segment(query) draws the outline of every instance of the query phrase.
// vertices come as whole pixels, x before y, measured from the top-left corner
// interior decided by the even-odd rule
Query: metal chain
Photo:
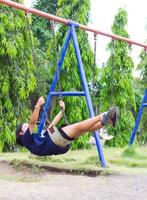
[[[57,60],[57,46],[55,38],[55,22],[53,21],[51,21],[51,26],[53,37],[53,43],[54,57],[54,66],[56,69],[58,85],[59,93],[59,99],[63,100],[62,99],[61,88],[60,76],[60,72],[58,68],[56,60]]]
[[[61,90],[62,92],[60,77],[60,72],[58,68],[58,66],[56,66],[57,64],[56,60],[57,60],[57,46],[55,38],[55,22],[53,21],[51,21],[51,27],[54,41],[52,42],[54,42],[53,47],[54,51],[54,55],[56,59],[55,59],[54,60],[54,66],[56,69],[58,85],[59,96],[58,100],[63,100]],[[61,110],[63,115],[63,118],[66,124],[70,124],[69,123],[67,119],[67,117],[64,111],[63,112],[61,108]]]
[[[145,53],[145,58],[147,55],[147,48],[144,49]]]
[[[48,115],[44,106],[42,106],[42,109],[45,115],[47,124],[46,127],[48,127],[51,123],[52,122],[48,119]],[[67,125],[69,124],[69,123],[66,116],[64,111],[61,109],[64,120]]]
[[[44,106],[43,104],[42,109],[44,113],[46,118],[47,125],[48,127],[51,123],[52,122],[48,119],[48,115]],[[47,128],[46,125],[45,127]]]
[[[112,105],[113,89],[114,87],[114,78],[113,80],[114,76],[114,73],[113,75],[114,70],[114,66],[115,56],[115,40],[113,37],[112,42],[112,48],[111,52],[112,58],[112,71],[111,75],[112,79],[111,86],[112,90],[111,88],[111,100],[110,104]]]
[[[27,29],[29,34],[30,44],[32,56],[34,66],[35,64],[35,54],[33,42],[33,37],[30,25],[29,18],[29,13],[26,12],[25,15],[26,20],[27,24],[26,22],[27,26]]]
[[[69,125],[70,124],[68,120],[67,121],[67,117],[64,110],[63,112],[63,116],[65,124]]]
[[[98,34],[94,33],[94,67],[93,74],[92,87],[92,93],[94,97],[95,80],[96,78],[96,66],[97,68],[96,61],[97,47],[97,35]]]

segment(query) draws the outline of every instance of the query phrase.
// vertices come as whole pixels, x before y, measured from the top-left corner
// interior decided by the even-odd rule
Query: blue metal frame
[[[71,22],[69,22],[69,28],[67,32],[65,41],[63,47],[61,51],[61,54],[57,65],[57,69],[54,76],[48,95],[45,105],[45,111],[48,112],[49,110],[50,105],[51,101],[51,96],[60,96],[60,93],[54,91],[58,81],[58,72],[60,72],[66,54],[70,39],[72,39],[76,56],[76,57],[78,64],[78,68],[82,85],[83,87],[83,91],[75,92],[61,92],[62,96],[85,96],[89,112],[91,117],[94,117],[94,111],[90,95],[86,78],[81,57],[80,51],[78,43],[76,34],[75,29],[78,25]],[[93,133],[96,141],[96,144],[98,152],[99,158],[101,162],[102,167],[106,167],[106,163],[104,157],[100,140],[98,132],[97,131]],[[41,118],[40,124],[38,128],[38,134],[40,134],[43,128],[44,124],[46,120],[46,114],[47,113],[43,112]]]
[[[136,121],[132,134],[130,138],[129,145],[132,145],[134,141],[137,131],[141,118],[144,107],[147,107],[147,88],[144,93],[144,96],[140,107],[139,110]]]

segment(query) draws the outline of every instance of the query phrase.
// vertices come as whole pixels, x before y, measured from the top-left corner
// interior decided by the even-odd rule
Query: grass
[[[135,147],[131,146],[133,147],[128,147],[121,149],[111,149],[110,152],[110,156],[106,158],[109,166],[112,169],[114,169],[114,171],[125,172],[123,171],[130,173],[143,173],[147,174],[147,148],[145,147]],[[105,155],[108,156],[108,154]]]
[[[18,170],[24,168],[22,167],[26,166],[32,169],[32,173],[39,173],[43,169],[55,171],[65,172],[79,174],[89,174],[94,175],[99,174],[104,175],[116,172],[139,173],[147,173],[147,148],[128,147],[123,149],[119,148],[104,148],[104,153],[107,164],[107,169],[102,169],[99,161],[96,148],[89,150],[84,150],[70,151],[66,154],[62,155],[47,157],[40,157],[32,155],[29,153],[0,153],[0,161],[4,161],[12,165]]]

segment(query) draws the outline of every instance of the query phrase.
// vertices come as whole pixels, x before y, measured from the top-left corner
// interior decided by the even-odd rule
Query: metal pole
[[[38,134],[41,134],[41,132],[43,128],[44,124],[46,120],[46,113],[48,113],[51,101],[52,92],[55,90],[56,85],[58,81],[58,71],[60,72],[62,66],[67,50],[68,46],[71,36],[70,29],[68,29],[68,32],[67,32],[65,41],[63,47],[62,46],[60,57],[57,65],[57,69],[55,73],[54,77],[51,84],[50,90],[49,90],[45,105],[45,112],[42,113],[40,124],[38,127]]]
[[[43,12],[39,10],[33,8],[29,8],[25,6],[22,4],[18,3],[8,0],[0,0],[0,3],[13,7],[17,9],[20,9],[28,13],[31,13],[47,19],[68,25],[70,22],[71,21],[66,19],[47,13]],[[72,22],[72,24],[77,24],[80,29],[91,32],[108,37],[114,39],[120,40],[129,43],[131,46],[131,44],[139,46],[144,48],[147,49],[147,45],[131,40],[127,38],[112,34],[109,34],[98,30],[88,26],[81,24],[75,23],[77,22]]]
[[[82,61],[79,47],[75,31],[74,25],[71,24],[71,35],[73,42],[74,47],[76,56],[78,63],[79,70],[80,76],[82,83],[83,88],[85,92],[86,101],[88,106],[89,112],[91,117],[94,117],[95,116],[93,108],[92,102],[89,91],[86,78],[85,72],[84,70]],[[104,157],[102,149],[102,147],[99,136],[98,131],[95,131],[94,134],[95,139],[98,152],[102,167],[106,167],[106,163]]]
[[[132,134],[130,138],[129,145],[132,145],[134,141],[137,131],[140,121],[144,107],[147,107],[146,100],[147,102],[147,88],[144,93],[144,98],[143,99],[140,107],[139,110],[136,121]]]

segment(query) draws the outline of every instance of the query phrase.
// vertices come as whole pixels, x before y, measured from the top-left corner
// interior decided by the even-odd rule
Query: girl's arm
[[[61,99],[59,102],[59,105],[61,109],[60,111],[55,117],[51,123],[48,128],[50,128],[52,125],[55,126],[57,125],[63,116],[65,109],[65,104]]]
[[[38,118],[41,106],[43,105],[45,101],[43,97],[40,97],[37,102],[34,109],[33,113],[31,115],[29,122],[29,127],[31,134],[33,132],[34,128],[36,125]]]

